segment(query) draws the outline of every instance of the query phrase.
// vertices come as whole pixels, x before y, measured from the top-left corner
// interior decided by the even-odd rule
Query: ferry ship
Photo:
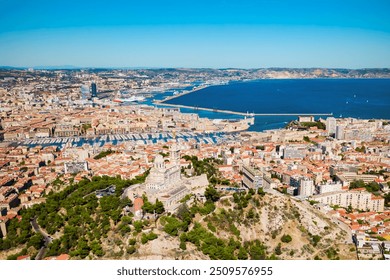
[[[122,99],[124,98],[117,98],[112,101],[114,102],[120,103],[127,102],[140,102],[145,100],[145,97],[143,96],[131,96],[133,97]]]

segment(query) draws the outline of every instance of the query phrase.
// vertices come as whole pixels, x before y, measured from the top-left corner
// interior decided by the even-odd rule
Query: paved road
[[[46,253],[48,246],[52,241],[53,240],[46,232],[41,229],[36,220],[36,218],[35,218],[31,220],[31,224],[33,228],[34,231],[41,234],[43,237],[45,241],[44,244],[39,251],[35,259],[35,260],[39,260],[43,259]]]

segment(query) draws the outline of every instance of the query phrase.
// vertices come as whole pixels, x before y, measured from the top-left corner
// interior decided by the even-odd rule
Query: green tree
[[[312,243],[315,248],[319,242],[321,239],[322,238],[318,235],[313,235],[312,238]]]
[[[240,247],[239,250],[237,257],[240,260],[244,260],[248,259],[248,254],[244,247]]]
[[[276,255],[281,255],[282,253],[281,247],[281,243],[277,243],[279,244],[276,246],[274,251]]]
[[[262,187],[260,187],[259,189],[258,187],[257,193],[258,195],[263,196],[265,195],[265,193]]]
[[[292,237],[289,235],[284,235],[281,237],[281,241],[285,243],[288,243],[292,241]]]
[[[213,232],[216,232],[216,227],[210,222],[207,223],[207,228]]]
[[[155,206],[154,204],[155,211],[157,214],[161,214],[165,212],[164,206],[162,202],[157,199],[156,198]]]
[[[328,258],[328,259],[332,260],[336,260],[339,259],[338,253],[337,250],[332,247],[331,247],[326,250],[326,254]]]
[[[34,246],[33,247],[38,250],[44,245],[44,240],[42,235],[37,233],[30,237],[26,247]]]
[[[148,241],[153,240],[157,238],[158,238],[157,234],[153,233],[155,232],[151,232],[148,234],[142,234],[141,238],[141,242],[142,244],[146,244]]]
[[[257,240],[250,246],[249,253],[249,254],[252,260],[264,260],[266,257],[266,251],[264,246]]]
[[[61,240],[57,239],[56,239],[51,243],[49,244],[48,249],[46,256],[56,256],[60,254],[61,252]]]
[[[255,213],[252,207],[248,212],[247,215],[247,219],[251,219],[250,220],[254,218],[255,217]]]
[[[216,208],[215,204],[213,203],[215,202],[210,201],[206,201],[206,204],[205,202],[204,207],[200,208],[199,209],[199,213],[202,215],[206,215],[212,213]]]
[[[132,253],[133,255],[136,251],[136,250],[135,246],[129,246],[126,251],[127,251],[127,253],[131,255]]]
[[[95,159],[97,160],[107,156],[108,155],[114,153],[114,150],[113,152],[110,148],[109,150],[100,152],[99,154],[94,157],[94,159]]]
[[[142,234],[141,238],[141,242],[142,244],[146,244],[149,240],[146,234]]]
[[[161,214],[165,212],[165,211],[163,203],[157,199],[156,200],[155,204],[150,203],[145,195],[144,197],[143,195],[144,202],[144,206],[143,204],[142,209],[147,213],[149,213],[154,214],[152,213]]]
[[[135,231],[139,233],[140,232],[142,231],[143,225],[142,221],[135,221],[133,224]]]
[[[183,251],[187,249],[186,244],[186,242],[180,242],[180,246],[179,244],[180,249],[184,250]]]
[[[215,188],[214,188],[210,186],[208,187],[207,187],[204,194],[207,200],[214,202],[218,201],[220,199],[220,195]]]
[[[173,236],[177,236],[179,231],[183,224],[182,222],[181,222],[177,219],[173,217],[169,217],[167,216],[161,221],[165,222],[164,228],[163,228],[166,233]]]
[[[356,147],[355,150],[356,152],[365,153],[365,147],[363,146],[361,147]]]
[[[346,208],[347,213],[352,213],[353,212],[353,208],[351,204],[347,207],[347,210]]]
[[[146,200],[144,200],[144,205],[142,206],[142,210],[146,212],[147,213],[154,213],[155,208],[153,204]]]
[[[378,183],[373,181],[373,182],[368,183],[365,187],[368,192],[378,192],[380,189],[380,187]]]
[[[388,194],[384,195],[385,201],[385,203],[388,207],[390,204],[390,193],[386,193]]]
[[[77,245],[77,247],[76,251],[74,251],[73,255],[79,256],[82,259],[86,258],[89,254],[91,249],[88,244],[87,240],[85,238],[81,238],[83,239],[80,239]]]
[[[104,252],[100,243],[96,240],[94,240],[91,244],[92,253],[97,256],[100,257],[102,257],[104,254]]]
[[[349,189],[364,188],[365,186],[365,184],[363,180],[354,180],[354,181],[350,183]]]

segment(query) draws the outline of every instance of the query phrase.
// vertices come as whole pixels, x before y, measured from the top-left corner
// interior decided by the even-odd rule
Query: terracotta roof
[[[143,205],[144,205],[143,199],[139,197],[135,199],[133,203],[134,205],[134,210],[135,212],[141,210]]]
[[[69,257],[71,257],[67,254],[63,254],[59,255],[56,259],[57,260],[69,260]]]

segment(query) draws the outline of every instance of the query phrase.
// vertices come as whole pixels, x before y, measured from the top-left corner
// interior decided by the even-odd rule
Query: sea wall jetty
[[[192,93],[206,88],[210,85],[201,85],[191,90],[182,92],[181,93],[170,96],[167,97],[162,100],[157,100],[153,101],[157,104],[159,104],[173,99]]]
[[[156,102],[152,104],[156,105],[160,105],[173,107],[190,109],[197,110],[207,111],[219,113],[231,114],[250,117],[255,116],[333,116],[333,113],[257,113],[241,112],[229,110],[225,110],[212,108],[207,108],[195,106],[191,106],[165,103],[164,101],[162,102]]]

